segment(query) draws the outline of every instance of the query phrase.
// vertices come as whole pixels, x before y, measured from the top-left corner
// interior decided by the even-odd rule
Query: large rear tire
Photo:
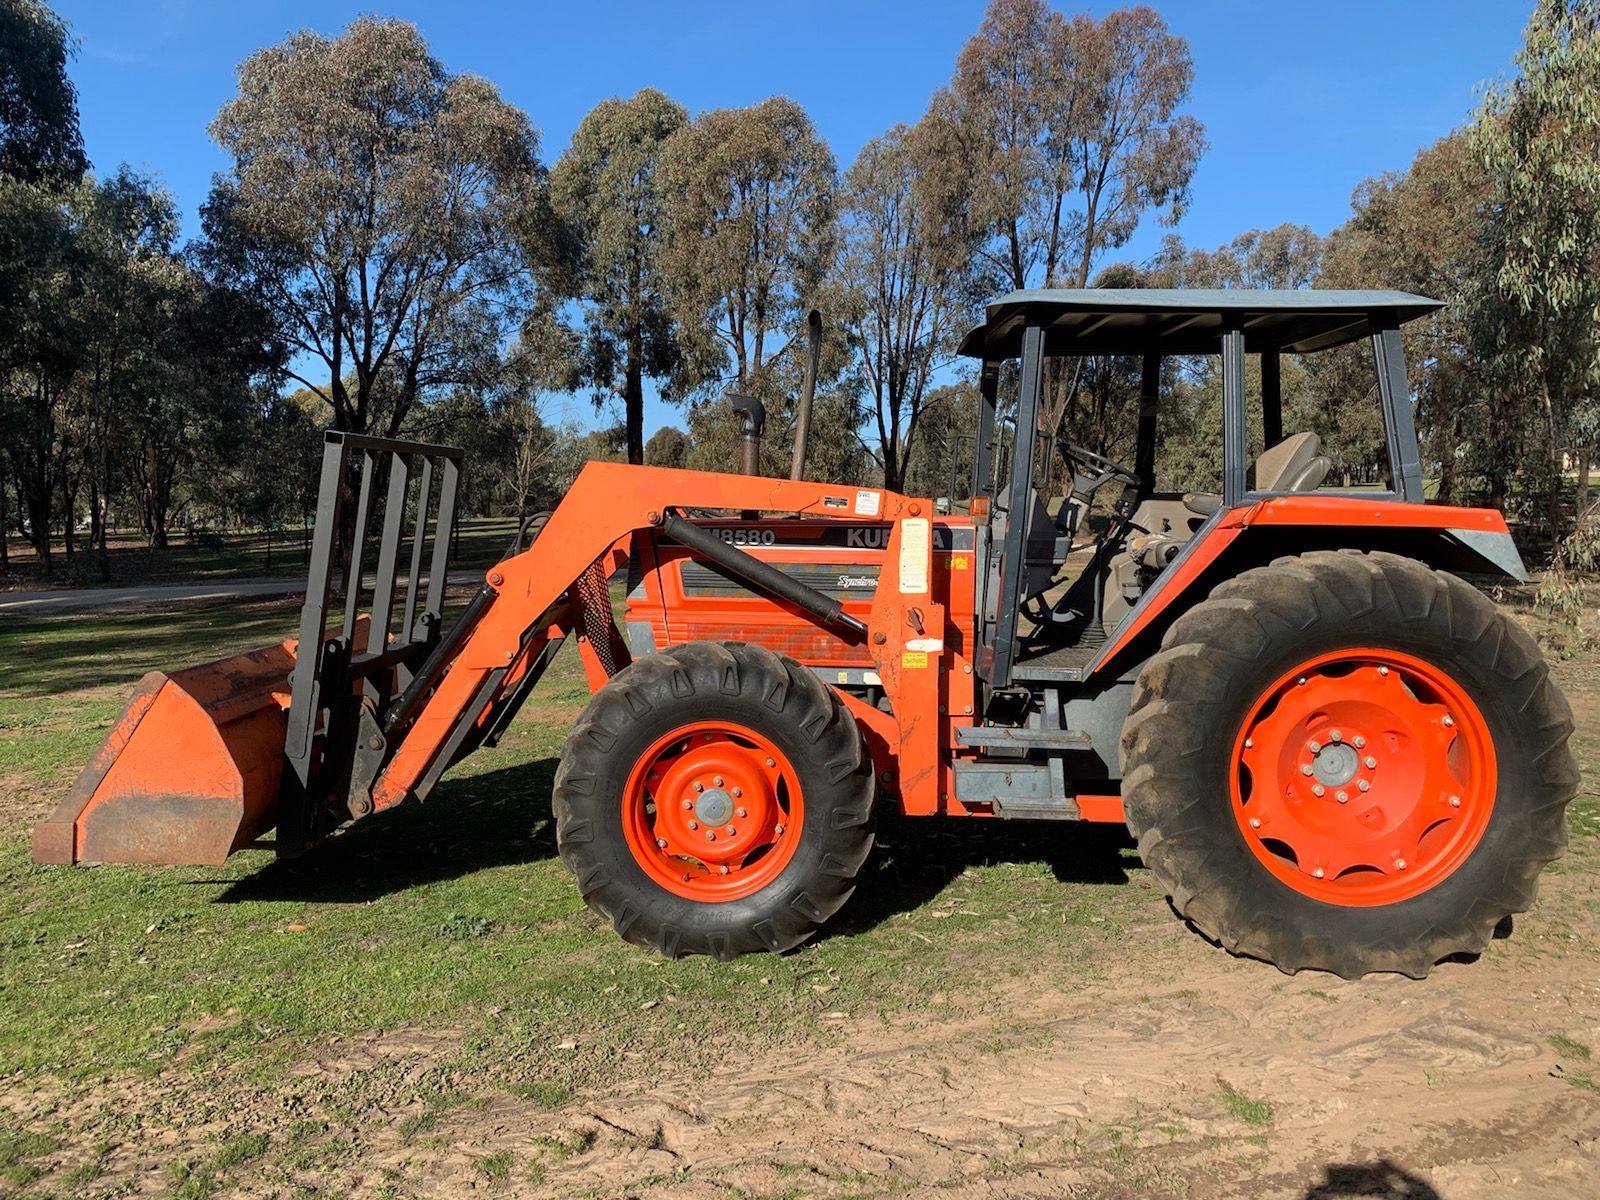
[[[610,920],[619,936],[669,957],[705,953],[724,961],[753,950],[790,950],[817,929],[845,903],[872,844],[873,772],[859,728],[837,695],[798,663],[751,644],[696,642],[637,660],[596,692],[569,734],[555,781],[553,800],[559,850],[589,907]]]
[[[1125,810],[1144,860],[1185,919],[1235,953],[1266,959],[1285,972],[1320,968],[1348,978],[1385,970],[1422,978],[1442,958],[1481,951],[1502,919],[1533,904],[1539,873],[1566,845],[1565,807],[1578,788],[1579,772],[1567,746],[1572,716],[1534,642],[1477,590],[1452,576],[1390,553],[1316,552],[1242,573],[1176,621],[1137,681],[1122,744]]]

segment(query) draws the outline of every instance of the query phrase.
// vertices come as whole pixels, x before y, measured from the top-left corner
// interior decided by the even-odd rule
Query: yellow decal
[[[901,522],[901,541],[899,561],[899,591],[903,594],[919,594],[929,591],[928,573],[930,558],[931,524],[928,518],[907,518]]]
[[[952,558],[950,563],[951,569],[960,570],[964,570],[968,568],[968,558],[964,555],[957,555]]]
[[[928,665],[928,653],[923,651],[907,651],[902,653],[901,660],[901,669],[925,669]]]

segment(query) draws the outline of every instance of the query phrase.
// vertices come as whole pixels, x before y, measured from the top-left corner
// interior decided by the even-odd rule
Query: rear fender
[[[1126,616],[1085,671],[1085,678],[1127,674],[1156,650],[1170,624],[1226,579],[1281,557],[1316,550],[1386,551],[1412,558],[1438,569],[1526,582],[1527,573],[1502,514],[1496,510],[1407,503],[1346,496],[1298,495],[1263,499],[1212,515]]]

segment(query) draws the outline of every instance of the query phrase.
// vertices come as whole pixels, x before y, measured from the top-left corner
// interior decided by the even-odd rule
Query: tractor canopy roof
[[[1028,289],[1002,296],[988,303],[985,322],[967,333],[958,350],[964,356],[994,360],[1019,356],[1025,326],[1036,323],[1045,329],[1045,355],[1194,355],[1218,353],[1222,331],[1237,320],[1244,334],[1246,352],[1310,353],[1367,337],[1382,325],[1407,322],[1443,307],[1443,302],[1405,292],[1382,290],[1133,289]]]

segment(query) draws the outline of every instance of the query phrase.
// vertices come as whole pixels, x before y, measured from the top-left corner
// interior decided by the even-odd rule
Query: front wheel
[[[610,919],[619,936],[667,955],[708,954],[724,960],[752,950],[786,951],[807,937],[844,904],[872,844],[873,773],[860,731],[837,695],[798,663],[746,643],[687,643],[636,661],[596,692],[568,736],[552,796],[560,852],[590,907]]]
[[[1287,972],[1314,967],[1352,978],[1376,970],[1424,976],[1440,958],[1482,950],[1501,920],[1532,905],[1540,870],[1566,846],[1564,811],[1580,778],[1567,745],[1572,716],[1533,641],[1480,593],[1459,580],[1393,554],[1310,553],[1242,573],[1178,620],[1139,678],[1123,740],[1125,808],[1142,855],[1182,915],[1232,951],[1269,960]]]

